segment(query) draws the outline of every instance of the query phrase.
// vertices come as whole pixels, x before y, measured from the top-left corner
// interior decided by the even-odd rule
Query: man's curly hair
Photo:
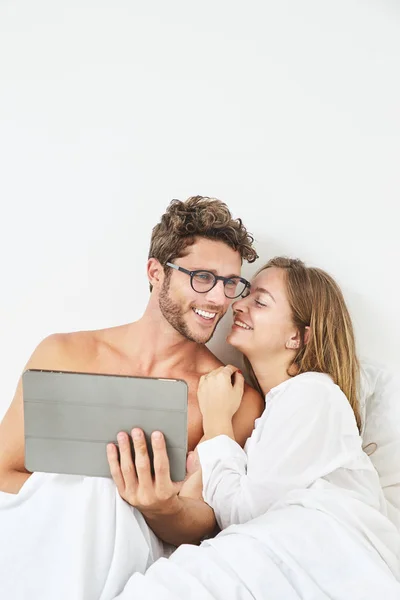
[[[148,258],[155,258],[164,266],[167,262],[171,262],[177,258],[183,256],[187,247],[195,243],[197,236],[226,243],[230,247],[240,253],[241,259],[251,263],[259,257],[252,245],[255,238],[246,230],[240,218],[234,220],[226,204],[218,199],[200,196],[193,196],[184,201],[173,199],[162,216],[160,222],[153,228]]]

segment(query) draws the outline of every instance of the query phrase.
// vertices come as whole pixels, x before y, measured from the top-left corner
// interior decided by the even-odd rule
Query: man
[[[218,323],[235,297],[245,292],[247,282],[239,276],[243,259],[252,262],[258,257],[252,247],[253,240],[239,219],[234,220],[225,204],[217,200],[195,196],[185,202],[173,201],[152,234],[147,270],[151,294],[144,316],[136,322],[104,330],[51,335],[40,343],[27,363],[26,368],[159,377],[184,379],[189,386],[188,442],[189,450],[193,450],[203,434],[196,394],[199,377],[222,364],[204,345],[212,336]],[[33,517],[43,519],[42,529],[55,536],[55,526],[60,528],[56,538],[60,540],[62,555],[52,557],[52,575],[59,583],[75,581],[76,589],[67,592],[77,600],[83,586],[96,584],[96,590],[108,590],[104,598],[118,590],[132,570],[132,557],[124,572],[115,556],[122,551],[114,539],[129,538],[128,525],[118,534],[118,514],[134,514],[136,535],[144,536],[153,550],[156,543],[145,527],[138,512],[113,497],[114,484],[108,480],[59,476],[30,475],[24,467],[24,447],[22,385],[20,381],[13,401],[0,427],[0,491],[18,495],[0,498],[0,515],[4,508],[9,509],[5,525],[12,536],[15,518],[19,528],[19,536],[29,537],[32,520],[31,510],[37,511]],[[198,542],[203,536],[212,532],[215,522],[211,509],[202,500],[179,499],[177,485],[167,493],[158,494],[157,483],[146,480],[144,486],[139,482],[138,498],[148,497],[141,507],[155,532],[166,541],[177,545],[184,542]],[[251,388],[246,386],[241,406],[235,417],[234,426],[235,438],[243,445],[253,428],[254,421],[263,411],[263,399]],[[82,527],[89,528],[85,537],[90,549],[80,557],[83,564],[92,550],[91,537],[96,536],[96,552],[104,552],[90,571],[87,564],[81,581],[76,573],[81,563],[71,551],[82,543],[72,535],[78,519],[82,524],[76,536],[81,536]],[[114,546],[114,563],[101,544],[106,542],[97,535],[98,525],[107,515],[107,493],[117,514],[116,521],[106,532]],[[37,587],[42,599],[54,592],[47,581],[45,588]],[[116,574],[109,586],[105,571],[113,569],[114,564]],[[3,565],[3,576],[11,578],[0,549],[0,561]],[[52,543],[45,535],[41,552]],[[71,546],[63,545],[65,536],[71,536]],[[26,593],[23,582],[19,582],[21,596]],[[24,568],[19,566],[15,576],[22,576]],[[60,560],[64,561],[63,569],[57,570]],[[41,516],[46,503],[47,518]],[[139,431],[138,449],[143,441]],[[147,558],[138,570],[145,569]],[[9,542],[2,533],[3,544]],[[137,550],[138,561],[143,552]],[[163,439],[154,442],[162,446]],[[11,554],[4,549],[4,557]],[[57,512],[51,515],[57,503]],[[98,577],[101,563],[102,575]]]

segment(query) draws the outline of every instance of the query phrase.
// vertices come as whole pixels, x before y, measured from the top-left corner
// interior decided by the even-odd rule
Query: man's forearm
[[[216,523],[214,513],[210,506],[202,500],[177,496],[170,508],[167,512],[159,513],[143,512],[146,521],[157,536],[167,543],[177,546],[184,543],[193,544],[198,544],[205,537],[211,535],[215,531]]]

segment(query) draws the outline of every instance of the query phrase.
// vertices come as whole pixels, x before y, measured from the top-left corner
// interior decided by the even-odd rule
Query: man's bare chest
[[[130,376],[181,379],[187,383],[188,387],[188,451],[192,451],[203,435],[202,418],[197,399],[197,391],[199,380],[201,375],[192,371],[187,373],[181,369],[165,369],[161,364],[150,372],[145,372],[138,366],[123,359],[117,360],[113,357],[109,357],[108,361],[103,356],[102,359],[87,361],[87,364],[81,364],[79,371],[103,374],[113,374]]]

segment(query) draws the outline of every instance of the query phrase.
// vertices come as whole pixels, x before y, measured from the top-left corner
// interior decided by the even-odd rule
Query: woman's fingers
[[[231,375],[235,372],[239,370],[238,367],[235,366],[230,364],[226,364],[224,368],[225,371],[230,372]]]
[[[229,365],[224,365],[216,369],[205,375],[204,375],[200,378],[200,382],[212,379],[215,377],[217,377],[221,374],[228,375],[231,377],[235,372],[239,370],[238,367],[234,366],[235,365],[227,364]]]
[[[233,388],[234,386],[234,389],[242,390],[243,391],[244,390],[244,386],[245,380],[243,375],[241,371],[239,370],[237,370],[235,374]]]

